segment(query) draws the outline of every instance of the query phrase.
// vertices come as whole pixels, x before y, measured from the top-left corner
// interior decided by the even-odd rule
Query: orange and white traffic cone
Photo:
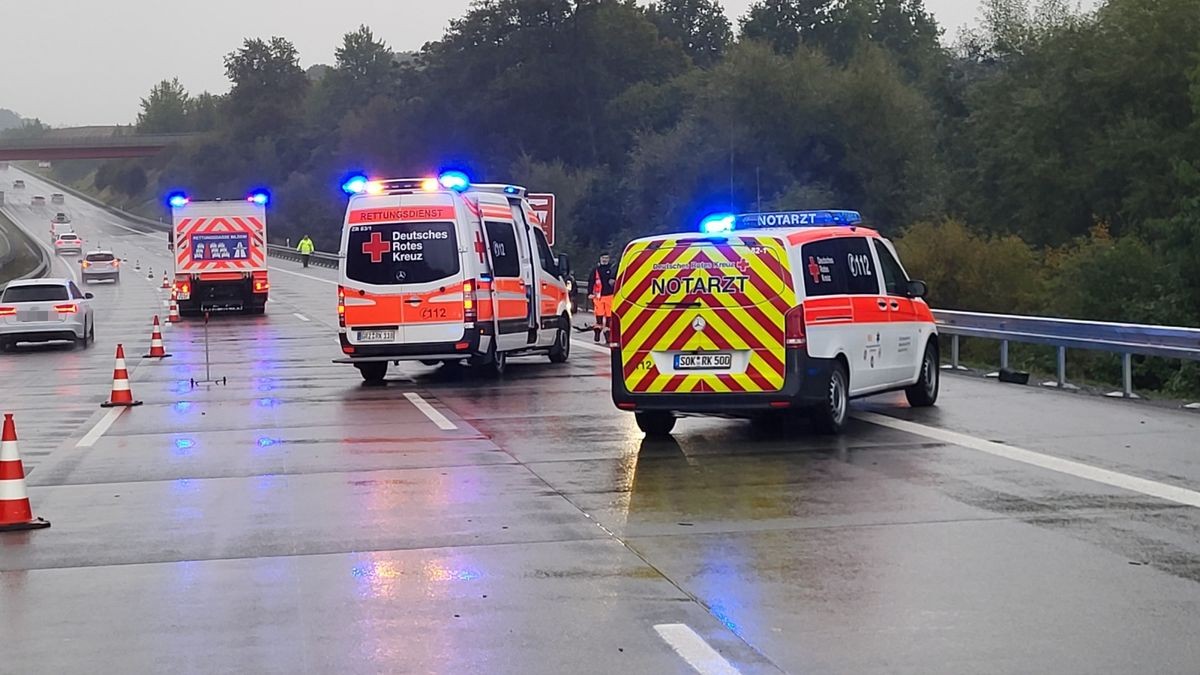
[[[40,529],[50,527],[50,522],[33,516],[25,485],[23,464],[20,457],[13,415],[6,413],[4,417],[2,436],[0,436],[0,532]]]
[[[164,273],[162,282],[161,289],[165,290],[171,288],[168,278],[167,274]]]
[[[116,357],[113,383],[110,400],[100,405],[105,408],[118,407],[129,407],[141,405],[142,401],[134,400],[131,390],[125,360],[123,345],[118,343],[116,350]]]
[[[178,306],[177,297],[177,291],[172,290],[169,306],[169,312],[167,322],[172,323],[179,322],[181,319]]]
[[[152,335],[151,340],[150,352],[143,357],[145,358],[163,358],[173,356],[165,351],[161,330],[159,316],[155,315],[153,319]]]

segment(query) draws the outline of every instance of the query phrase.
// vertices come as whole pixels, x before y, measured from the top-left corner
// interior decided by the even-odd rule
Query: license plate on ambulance
[[[357,342],[388,342],[395,341],[396,337],[396,330],[364,330],[362,331],[357,331]]]
[[[712,354],[676,354],[674,358],[674,365],[676,370],[729,370],[732,366],[732,355],[727,353],[714,353]]]

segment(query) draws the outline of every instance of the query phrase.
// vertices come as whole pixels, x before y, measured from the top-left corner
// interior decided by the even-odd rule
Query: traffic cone
[[[172,290],[169,306],[169,313],[167,321],[171,323],[179,322],[181,320],[177,300],[177,291]]]
[[[50,522],[33,517],[25,485],[23,464],[20,458],[13,415],[6,413],[4,417],[2,437],[0,437],[0,532],[40,529],[50,527]]]
[[[129,407],[141,405],[142,401],[134,401],[130,386],[124,352],[122,344],[118,344],[116,350],[116,357],[114,371],[114,377],[110,400],[100,405],[105,408],[116,407]]]
[[[165,351],[159,320],[159,316],[155,315],[153,319],[152,335],[151,340],[150,353],[146,354],[143,358],[163,358],[173,356]]]
[[[170,285],[167,274],[164,273],[162,282],[161,289],[169,289]]]

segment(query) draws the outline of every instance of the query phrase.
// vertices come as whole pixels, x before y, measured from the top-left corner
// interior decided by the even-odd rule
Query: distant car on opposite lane
[[[81,276],[83,283],[87,284],[97,280],[107,279],[116,282],[120,281],[120,260],[110,251],[97,250],[87,253],[81,261]]]
[[[55,252],[61,255],[63,254],[72,253],[77,255],[82,253],[84,244],[83,240],[77,233],[71,232],[65,232],[57,236],[54,243]]]
[[[38,195],[40,196],[35,196],[31,198],[31,206],[45,206],[46,202],[45,197]]]
[[[65,196],[61,193],[51,193],[51,203],[57,205],[61,205],[65,203]]]
[[[57,278],[25,280],[11,282],[0,296],[0,350],[7,350],[23,342],[71,341],[85,348],[95,340],[94,313],[91,302],[92,294],[82,292],[72,280]]]

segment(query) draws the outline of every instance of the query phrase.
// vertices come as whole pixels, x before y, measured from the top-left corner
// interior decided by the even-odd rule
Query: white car
[[[57,235],[54,243],[55,251],[59,255],[70,253],[78,255],[82,253],[84,243],[82,238],[77,234],[73,232],[67,232]]]
[[[120,277],[120,260],[110,251],[104,251],[98,250],[90,252],[80,261],[82,282],[86,284],[96,280],[107,279],[119,283]]]
[[[34,196],[31,200],[31,206],[45,206],[46,201],[44,196]]]
[[[72,341],[85,348],[95,340],[94,315],[91,301],[93,294],[82,292],[72,279],[46,279],[12,281],[0,296],[0,350],[6,350],[24,342]]]
[[[51,193],[51,203],[57,205],[61,205],[65,203],[65,198],[64,194],[60,193]]]

